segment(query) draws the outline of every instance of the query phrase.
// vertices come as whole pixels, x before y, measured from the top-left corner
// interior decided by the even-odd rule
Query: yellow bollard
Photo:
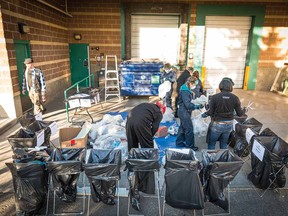
[[[250,66],[246,66],[245,69],[244,82],[243,89],[246,90],[248,89],[248,81],[250,69]]]
[[[202,67],[201,79],[203,88],[204,88],[206,76],[206,68],[207,67],[203,66]]]

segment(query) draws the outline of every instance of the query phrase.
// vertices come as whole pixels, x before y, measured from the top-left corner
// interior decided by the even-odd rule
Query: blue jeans
[[[220,149],[227,149],[227,144],[230,134],[231,133],[233,128],[233,124],[221,124],[214,122],[211,128],[210,137],[209,135],[208,149],[215,149],[216,142],[219,141],[220,145]]]

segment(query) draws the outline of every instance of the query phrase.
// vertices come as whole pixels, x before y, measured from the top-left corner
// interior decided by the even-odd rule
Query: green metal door
[[[22,111],[24,112],[32,108],[32,103],[28,95],[28,94],[27,90],[24,96],[22,93],[22,83],[23,75],[25,70],[25,66],[23,62],[24,62],[25,58],[29,58],[30,56],[30,45],[29,41],[15,40],[14,41],[14,45],[16,56],[17,69],[18,73],[18,78],[20,94],[21,103],[22,107]]]
[[[88,60],[89,45],[87,44],[69,44],[70,56],[70,61],[71,81],[71,85],[72,85],[81,80],[89,76],[89,58]],[[90,84],[86,82],[82,82],[84,83],[80,83],[80,86],[84,86],[86,87]]]

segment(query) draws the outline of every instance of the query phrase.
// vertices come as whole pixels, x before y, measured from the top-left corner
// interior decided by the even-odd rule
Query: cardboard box
[[[87,142],[89,130],[83,132],[83,128],[74,128],[70,127],[72,128],[63,128],[59,129],[59,139],[60,147],[63,148],[84,148],[87,146]],[[81,136],[79,136],[79,134],[81,131]]]

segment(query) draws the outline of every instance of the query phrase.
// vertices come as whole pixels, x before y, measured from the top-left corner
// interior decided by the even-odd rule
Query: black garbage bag
[[[26,163],[6,163],[7,167],[9,168],[12,174],[13,183],[15,200],[16,212],[16,216],[29,216],[36,215],[45,205],[46,197],[47,193],[48,177],[48,173],[44,163],[37,161]]]
[[[40,121],[36,120],[24,129],[27,133],[31,134],[35,134],[37,132],[41,131],[43,128],[44,132],[44,143],[41,145],[44,146],[50,147],[50,142],[51,130],[49,126],[49,125],[53,123],[52,121],[50,122]]]
[[[253,184],[258,188],[262,189],[275,188],[281,188],[285,186],[286,182],[285,171],[287,167],[283,166],[288,164],[288,145],[285,141],[280,138],[276,136],[259,136],[254,138],[254,142],[253,143],[252,148],[256,141],[262,145],[265,149],[263,160],[258,159],[255,154],[251,153],[251,161],[252,171],[248,175],[248,179],[250,179]]]
[[[193,151],[190,149],[185,150],[189,152],[183,152],[176,151],[172,149],[166,149],[166,162],[164,167],[165,169],[165,175],[164,175],[166,187],[165,200],[167,204],[175,208],[188,209],[204,209],[204,197],[203,188],[200,180],[199,175],[198,169],[200,168],[199,163],[195,158]]]
[[[37,144],[37,138],[35,134],[35,133],[30,130],[22,129],[22,128],[14,134],[8,137],[8,140],[11,146],[14,155],[12,157],[13,159],[18,160],[24,160],[25,158],[29,160],[29,158],[34,157],[35,160],[46,161],[48,161],[52,152],[52,150],[48,148],[37,151],[32,151],[29,149],[35,148]]]
[[[27,112],[29,113],[26,113],[20,117],[18,121],[19,121],[20,125],[24,128],[28,127],[28,126],[36,120],[34,114]]]
[[[137,210],[140,210],[140,201],[139,203],[140,196],[139,191],[149,194],[155,194],[155,181],[154,170],[158,170],[160,169],[158,149],[148,148],[132,148],[129,152],[127,161],[125,161],[126,165],[125,170],[128,169],[128,175],[129,187],[130,199],[132,207]],[[152,171],[146,171],[150,169]]]
[[[114,200],[116,191],[116,180],[120,179],[121,155],[121,150],[108,150],[92,149],[87,162],[84,166],[85,173],[88,178],[90,183],[91,191],[92,198],[94,202],[99,202],[101,201],[106,204],[111,205],[115,204]]]
[[[232,132],[230,134],[228,141],[228,146],[231,146],[229,147],[234,148],[236,141],[236,133],[233,129]],[[234,116],[234,120],[238,123],[242,123],[246,120],[248,116],[245,114],[241,116]]]
[[[82,170],[82,165],[84,154],[85,149],[79,148],[66,148],[62,149],[55,149],[52,155],[52,160],[47,163],[49,173],[52,178],[53,186],[52,190],[56,192],[57,196],[63,201],[68,202],[75,202],[77,193],[77,184],[80,173]]]
[[[235,143],[234,150],[233,150],[235,154],[241,157],[245,157],[249,155],[251,151],[251,147],[250,144],[252,143],[248,143],[246,139],[246,132],[247,128],[249,128],[257,135],[259,134],[262,127],[262,123],[253,118],[249,118],[251,119],[246,119],[243,123],[239,123],[235,125]]]
[[[211,202],[220,207],[226,211],[228,211],[228,207],[229,205],[227,197],[225,195],[224,191],[227,187],[229,183],[233,180],[240,170],[244,162],[236,155],[232,152],[228,150],[208,150],[202,152],[203,162],[203,168],[200,173],[204,190],[205,200]]]

